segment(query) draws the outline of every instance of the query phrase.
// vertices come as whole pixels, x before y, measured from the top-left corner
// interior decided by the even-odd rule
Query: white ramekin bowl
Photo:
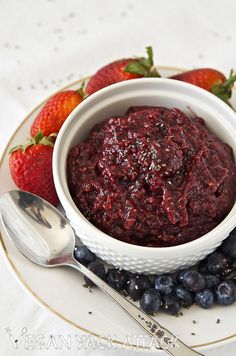
[[[193,85],[170,79],[148,78],[143,78],[122,82],[105,88],[90,96],[77,107],[66,121],[60,131],[55,144],[53,159],[53,172],[56,190],[62,205],[76,233],[82,241],[86,245],[98,256],[112,265],[134,272],[154,274],[173,271],[193,265],[215,249],[236,225],[236,203],[224,220],[215,228],[205,235],[193,241],[179,246],[158,248],[133,245],[123,242],[109,236],[98,229],[85,218],[74,203],[68,190],[66,169],[69,150],[75,145],[85,139],[94,125],[113,115],[123,114],[130,106],[141,105],[172,107],[176,107],[184,111],[192,110],[199,116],[204,118],[209,128],[219,137],[231,146],[236,154],[236,116],[233,110],[215,96]]]

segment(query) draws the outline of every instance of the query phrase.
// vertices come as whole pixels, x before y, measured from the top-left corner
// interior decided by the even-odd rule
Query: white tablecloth
[[[0,131],[1,135],[0,148],[1,153],[10,136],[30,109],[59,87],[79,78],[92,73],[101,66],[115,59],[132,55],[143,55],[145,46],[150,45],[154,46],[155,62],[162,65],[185,67],[212,66],[227,72],[236,65],[236,38],[235,34],[236,26],[235,16],[236,4],[235,0],[178,0],[121,0],[117,1],[107,0],[69,0],[42,0],[38,1],[26,0],[0,0]],[[27,351],[22,347],[14,348],[5,329],[9,327],[14,338],[18,336],[25,325],[33,335],[62,335],[77,334],[78,330],[40,308],[20,287],[1,259],[0,262],[0,355],[8,356],[25,355]],[[100,350],[89,346],[77,351],[81,355],[117,355],[129,356],[136,355],[137,351],[116,350],[112,349]],[[65,356],[74,354],[75,350],[56,350],[52,345],[46,350],[33,349],[27,353],[31,355]],[[209,356],[235,355],[233,344],[205,352]]]

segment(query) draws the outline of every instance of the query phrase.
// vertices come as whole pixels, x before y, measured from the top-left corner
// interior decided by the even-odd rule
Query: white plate
[[[7,264],[17,279],[27,292],[41,305],[82,331],[98,337],[106,343],[112,336],[113,344],[117,347],[133,348],[145,352],[150,352],[151,340],[141,329],[98,289],[94,289],[91,294],[83,285],[83,278],[78,272],[64,268],[44,269],[29,262],[17,251],[6,235],[2,231],[1,242],[2,246],[1,250]],[[228,307],[216,306],[207,311],[194,306],[188,310],[182,309],[183,315],[178,318],[161,313],[157,315],[158,320],[186,343],[197,349],[202,350],[233,341],[236,337],[236,328],[233,316],[236,312],[236,304]],[[9,148],[25,141],[29,134],[29,129],[33,120],[43,105],[43,102],[29,114],[15,132],[9,142],[4,152],[0,166],[0,194],[4,192],[15,188],[8,169],[8,154]],[[181,69],[160,67],[160,71],[163,76],[171,75],[181,71]],[[69,89],[79,88],[81,80],[65,87]],[[236,106],[236,91],[234,91],[232,102]],[[160,350],[156,351],[160,356],[165,354]],[[215,322],[220,318],[220,323]],[[87,313],[92,310],[92,314]]]

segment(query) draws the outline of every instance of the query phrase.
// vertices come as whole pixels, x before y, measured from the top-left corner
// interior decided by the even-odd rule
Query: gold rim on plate
[[[2,246],[2,250],[12,270],[19,280],[23,285],[28,292],[35,298],[37,302],[47,308],[51,312],[73,326],[84,332],[103,340],[108,340],[108,338],[83,327],[75,322],[69,319],[64,316],[59,312],[55,310],[49,305],[39,296],[34,292],[17,269],[7,250],[7,248],[4,242],[2,235],[0,231],[0,243]],[[4,158],[8,152],[12,141],[20,129],[37,109],[42,105],[53,95],[57,93],[70,87],[85,81],[90,76],[77,80],[63,87],[56,91],[44,100],[32,110],[30,112],[21,123],[14,132],[11,136],[2,154],[0,161],[0,170]],[[215,345],[222,342],[227,341],[236,337],[236,333],[224,338],[223,338],[207,343],[189,346],[195,348],[200,348],[208,346]],[[157,67],[161,70],[168,70],[181,73],[182,72],[187,70],[183,68],[179,68],[164,66]],[[140,346],[133,344],[129,344],[127,348],[133,348],[145,350],[151,350],[151,348],[140,345]],[[112,342],[119,345],[124,346],[124,342],[117,340],[113,340]]]

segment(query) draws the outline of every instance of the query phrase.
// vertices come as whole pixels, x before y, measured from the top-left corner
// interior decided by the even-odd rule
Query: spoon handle
[[[104,281],[96,275],[74,259],[65,264],[78,270],[91,280],[102,290],[108,295],[140,325],[146,332],[152,336],[160,347],[166,351],[169,355],[176,356],[190,356],[203,355],[195,351],[190,348],[181,341],[179,340],[178,336],[173,335],[171,332],[162,326],[160,324],[138,308],[128,300],[115,290],[111,287]]]

